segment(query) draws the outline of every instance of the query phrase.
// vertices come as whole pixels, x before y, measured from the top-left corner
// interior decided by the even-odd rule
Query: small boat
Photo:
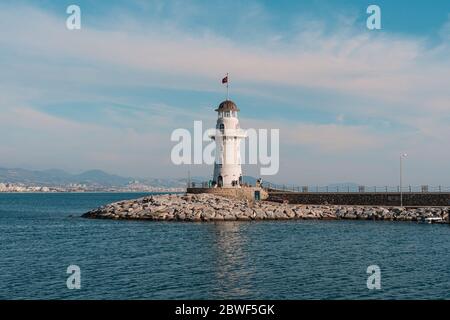
[[[423,219],[419,222],[425,223],[432,224],[440,224],[447,223],[440,217],[425,217],[427,218],[421,218]]]

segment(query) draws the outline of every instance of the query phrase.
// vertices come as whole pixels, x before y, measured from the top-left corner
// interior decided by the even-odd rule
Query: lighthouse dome
[[[230,100],[225,100],[227,101],[223,101],[215,111],[219,112],[230,111],[240,111],[237,107],[235,103],[234,102]]]

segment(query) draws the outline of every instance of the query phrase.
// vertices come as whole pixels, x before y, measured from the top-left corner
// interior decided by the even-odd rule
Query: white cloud
[[[86,23],[80,32],[72,32],[65,29],[64,19],[32,7],[0,6],[0,47],[5,49],[0,62],[0,103],[2,132],[14,138],[15,143],[22,143],[24,147],[14,146],[3,137],[3,153],[16,160],[30,155],[54,167],[70,158],[79,166],[110,168],[118,171],[124,167],[147,168],[146,161],[156,168],[163,168],[169,154],[161,128],[178,127],[184,123],[171,118],[175,113],[187,119],[212,119],[212,115],[166,106],[160,111],[157,104],[145,104],[142,111],[131,112],[126,116],[114,109],[108,109],[105,115],[111,122],[130,121],[126,128],[117,129],[49,116],[33,109],[41,102],[85,101],[130,104],[126,97],[118,101],[96,92],[98,87],[129,88],[135,86],[155,86],[206,91],[221,90],[218,78],[227,70],[240,85],[232,90],[261,95],[274,95],[270,87],[282,87],[291,90],[310,88],[328,97],[346,97],[329,110],[317,103],[322,110],[337,113],[337,124],[329,124],[280,122],[282,115],[268,126],[284,128],[286,145],[310,148],[310,155],[361,153],[375,155],[371,150],[379,150],[375,161],[384,162],[401,148],[412,150],[420,160],[427,157],[419,150],[426,150],[448,158],[449,154],[444,144],[450,133],[448,124],[450,107],[450,48],[446,34],[449,25],[443,27],[442,43],[429,48],[426,39],[357,30],[348,24],[331,34],[323,32],[320,21],[310,21],[310,27],[288,36],[281,33],[267,32],[267,39],[257,38],[259,42],[243,43],[208,31],[193,33],[178,29],[176,23],[141,23],[123,13],[108,30],[108,16],[99,28]],[[378,118],[409,130],[385,133],[367,125],[349,125],[342,116],[359,119]],[[257,16],[263,21],[270,18],[261,7],[255,6],[252,11],[242,16],[241,25],[244,29],[249,15]],[[141,131],[131,129],[151,123],[156,127]],[[275,98],[296,101],[299,95],[283,96]],[[447,164],[437,164],[437,168],[449,170]],[[265,87],[262,93],[253,90]]]
[[[63,168],[73,170],[100,168],[114,172],[121,171],[125,173],[147,176],[155,175],[150,164],[160,162],[167,152],[169,140],[167,136],[154,132],[138,134],[135,130],[127,128],[119,129],[77,122],[52,116],[24,106],[16,106],[12,110],[0,105],[2,112],[0,119],[0,130],[1,162],[11,164],[18,163],[30,163],[45,168]],[[120,170],[126,166],[127,170]]]
[[[359,126],[325,125],[315,125],[307,124],[305,125],[300,125],[293,129],[297,134],[290,136],[290,143],[294,145],[307,145],[330,154],[345,151],[366,151],[375,148],[383,147],[383,141],[375,135],[368,132],[368,128]]]
[[[24,51],[32,52],[34,57],[53,57],[67,61],[97,64],[119,68],[126,68],[130,72],[141,72],[171,75],[170,81],[182,83],[187,86],[200,77],[204,85],[227,70],[242,82],[246,81],[316,88],[339,91],[353,95],[360,95],[382,101],[401,103],[410,102],[409,94],[432,89],[434,95],[439,94],[441,99],[450,98],[443,85],[449,81],[450,63],[447,58],[442,59],[435,51],[427,48],[421,39],[406,39],[390,35],[375,36],[366,30],[337,31],[331,36],[318,31],[303,31],[292,41],[269,46],[263,43],[259,46],[240,43],[209,33],[194,35],[177,30],[171,26],[166,30],[164,26],[154,29],[155,25],[142,24],[140,31],[131,33],[126,31],[130,24],[137,24],[124,18],[119,25],[113,23],[110,30],[85,28],[79,32],[71,32],[62,27],[60,19],[35,9],[28,8],[13,12],[4,9],[0,14],[2,24],[1,33],[2,45],[19,48]],[[86,81],[100,75],[88,74]],[[119,83],[125,79],[114,79]],[[9,29],[11,25],[15,26],[14,30]],[[156,75],[153,80],[158,81]]]

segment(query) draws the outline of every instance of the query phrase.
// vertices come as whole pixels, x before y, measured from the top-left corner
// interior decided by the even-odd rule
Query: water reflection
[[[251,276],[254,271],[254,267],[249,260],[249,240],[245,231],[248,223],[242,222],[215,223],[212,229],[214,233],[213,248],[215,260],[214,265],[216,286],[215,293],[218,299],[226,299],[231,297],[236,298],[244,298],[250,294],[251,282]]]

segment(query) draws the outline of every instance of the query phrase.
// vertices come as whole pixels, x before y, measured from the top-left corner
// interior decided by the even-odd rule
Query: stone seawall
[[[339,205],[361,205],[384,206],[400,206],[400,193],[381,193],[383,192],[372,193],[311,193],[291,192],[269,191],[269,200],[276,201],[285,200],[292,204]],[[450,193],[403,193],[403,206],[450,206]]]
[[[361,206],[346,206],[300,205],[258,201],[239,200],[227,198],[211,194],[188,195],[164,195],[150,196],[133,200],[122,201],[110,204],[88,212],[82,216],[86,218],[128,220],[177,221],[202,222],[227,221],[243,221],[312,219],[317,220],[337,220],[341,219],[354,220],[378,220],[401,221],[419,221],[426,218],[440,218],[448,222],[450,207],[430,208],[406,208],[371,206],[367,207]]]

